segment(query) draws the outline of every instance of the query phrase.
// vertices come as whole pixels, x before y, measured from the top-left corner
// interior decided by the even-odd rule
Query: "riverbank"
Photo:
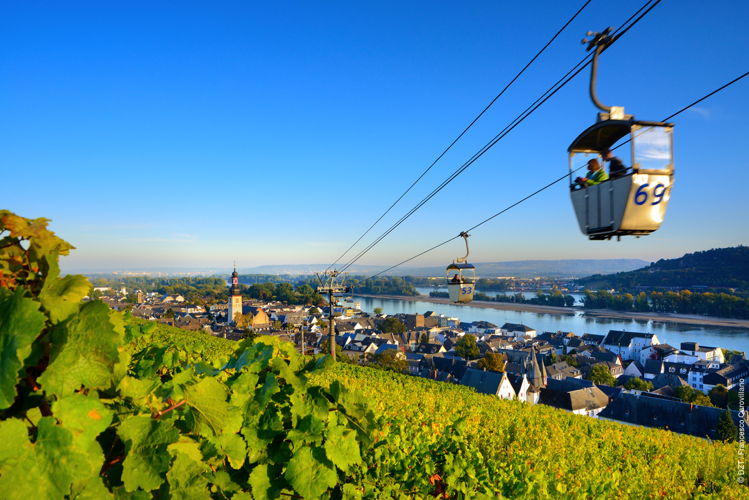
[[[574,316],[577,312],[581,312],[586,316],[615,319],[625,319],[706,326],[737,328],[749,329],[749,320],[663,313],[650,313],[626,312],[603,309],[585,309],[579,306],[569,307],[559,307],[531,304],[509,303],[489,301],[474,301],[470,303],[470,307],[510,311],[528,312],[542,314],[565,315]],[[384,295],[356,294],[360,297],[399,300],[411,302],[417,301],[441,304],[458,305],[446,298],[438,298],[420,295],[416,296]]]

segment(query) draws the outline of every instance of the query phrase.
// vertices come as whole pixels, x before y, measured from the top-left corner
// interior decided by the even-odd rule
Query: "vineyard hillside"
[[[375,444],[364,456],[367,472],[360,477],[351,479],[363,496],[426,497],[442,490],[452,496],[475,498],[496,493],[509,497],[541,497],[564,498],[571,496],[637,498],[673,497],[683,498],[700,494],[724,498],[749,497],[749,491],[736,483],[735,461],[737,445],[709,441],[658,429],[646,429],[575,415],[549,407],[499,399],[476,393],[469,388],[351,364],[339,363],[313,377],[313,382],[326,386],[336,381],[361,394],[378,419],[373,436]],[[172,336],[199,343],[202,335],[160,325],[155,331],[162,341]],[[213,355],[229,355],[234,343],[204,336]]]

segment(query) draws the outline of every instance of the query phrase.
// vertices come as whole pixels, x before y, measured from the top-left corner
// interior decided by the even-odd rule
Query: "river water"
[[[678,348],[682,342],[695,341],[702,345],[718,347],[749,352],[749,330],[738,328],[705,326],[668,322],[606,318],[588,316],[582,311],[577,310],[572,314],[555,314],[501,310],[454,304],[437,304],[424,301],[409,301],[394,299],[355,297],[354,300],[361,303],[362,310],[371,313],[379,306],[385,314],[406,313],[411,314],[431,311],[468,322],[483,320],[490,322],[500,327],[506,322],[524,324],[536,330],[539,334],[545,331],[561,331],[574,332],[577,336],[586,333],[605,335],[610,330],[636,331],[656,334],[660,343],[666,343]],[[424,293],[435,289],[419,289],[420,293]]]

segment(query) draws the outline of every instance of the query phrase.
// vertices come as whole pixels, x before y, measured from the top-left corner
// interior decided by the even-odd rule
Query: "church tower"
[[[238,274],[235,267],[231,277],[231,285],[229,288],[229,299],[227,323],[233,323],[236,321],[237,316],[242,314],[242,299],[238,279]]]

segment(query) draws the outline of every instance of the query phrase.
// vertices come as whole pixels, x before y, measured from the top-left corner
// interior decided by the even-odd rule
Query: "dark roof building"
[[[568,391],[559,390],[552,385],[543,389],[542,388],[539,403],[551,406],[580,414],[596,415],[609,404],[609,397],[595,385],[591,387],[585,387]]]
[[[604,339],[602,344],[624,347],[629,346],[634,338],[650,339],[654,338],[655,334],[636,332],[620,331],[611,329]]]
[[[719,408],[705,407],[661,397],[651,396],[645,393],[637,394],[622,392],[607,407],[598,417],[649,427],[662,428],[676,432],[714,439],[718,438],[716,430],[719,417],[726,410]],[[738,426],[739,420],[738,412],[732,410],[731,415]]]

